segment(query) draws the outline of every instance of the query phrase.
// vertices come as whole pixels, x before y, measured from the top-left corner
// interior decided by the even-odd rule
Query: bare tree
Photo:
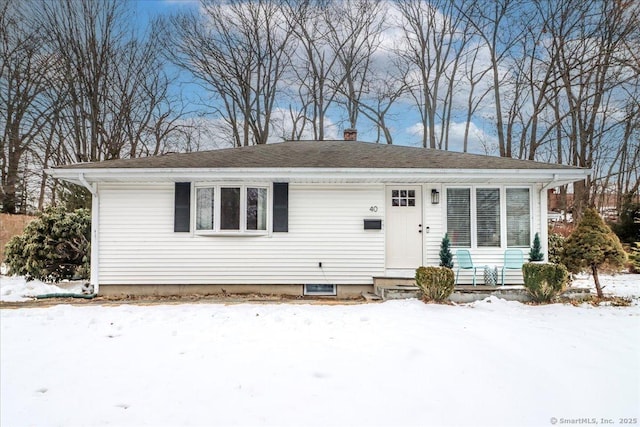
[[[296,45],[292,67],[292,75],[289,79],[296,98],[290,108],[292,117],[295,123],[299,123],[303,125],[297,133],[301,135],[304,131],[304,125],[311,124],[313,132],[313,139],[322,141],[325,137],[325,119],[337,96],[336,85],[331,79],[335,69],[339,64],[339,58],[336,51],[342,49],[347,40],[342,40],[337,44],[331,41],[331,28],[328,22],[332,16],[333,1],[329,0],[292,0],[287,2],[287,16],[289,16],[293,35]],[[295,109],[292,105],[297,105],[297,111],[293,113]]]
[[[22,3],[13,0],[0,2],[0,124],[1,128],[0,143],[0,162],[1,170],[0,203],[2,211],[7,213],[26,212],[24,193],[19,191],[20,180],[24,178],[25,156],[34,145],[42,128],[46,125],[49,107],[42,102],[42,95],[46,89],[46,73],[49,69],[51,60],[45,54],[43,47],[46,40],[38,30],[29,24],[29,17],[26,11],[33,3]]]
[[[369,83],[369,90],[364,99],[359,101],[361,113],[371,121],[376,127],[377,132],[376,143],[380,142],[383,136],[386,143],[393,144],[392,123],[395,118],[391,110],[398,100],[405,96],[408,89],[407,83],[406,70],[402,70],[399,64],[398,68],[382,70],[377,70]]]
[[[483,82],[485,82],[485,76],[491,71],[491,67],[484,66],[479,62],[478,57],[481,50],[481,46],[476,44],[467,49],[465,54],[464,67],[464,81],[468,84],[466,101],[465,126],[463,141],[463,152],[468,152],[469,146],[469,132],[473,117],[485,98],[491,91],[491,86],[482,87]]]
[[[361,97],[368,91],[372,69],[372,60],[378,49],[380,42],[380,37],[385,25],[382,5],[379,0],[346,0],[341,2],[335,1],[329,11],[326,24],[329,29],[330,44],[334,51],[340,66],[333,71],[333,84],[336,92],[341,93],[341,101],[345,106],[348,118],[348,126],[356,129]]]
[[[6,0],[0,2],[0,107],[2,184],[1,189],[2,209],[8,212],[25,211],[29,208],[42,208],[54,187],[42,171],[52,164],[130,157],[161,152],[172,133],[177,131],[176,119],[182,113],[168,95],[170,82],[164,70],[157,46],[157,33],[152,31],[145,34],[134,29],[128,4],[114,0],[63,0],[56,2],[43,2]]]
[[[217,114],[225,120],[231,128],[236,146],[266,143],[269,137],[270,123],[279,87],[279,82],[288,65],[292,50],[290,42],[291,30],[278,2],[263,0],[252,2],[237,0],[218,2],[202,0],[200,15],[194,12],[173,16],[170,20],[172,34],[166,52],[173,62],[189,71],[210,90],[218,102],[211,105]]]
[[[102,3],[87,1],[64,0],[56,3],[44,2],[37,12],[38,20],[44,31],[52,39],[51,54],[57,55],[62,65],[61,71],[56,77],[60,82],[58,86],[59,101],[66,104],[65,117],[72,134],[76,161],[90,161],[101,160],[100,148],[109,144],[105,130],[107,112],[105,107],[110,89],[109,78],[114,68],[115,46],[123,40],[123,28],[118,26],[119,20],[123,13],[122,4],[112,1]]]
[[[451,94],[460,56],[464,46],[458,38],[463,20],[453,0],[439,0],[428,3],[422,0],[411,0],[395,4],[401,15],[401,26],[403,38],[398,50],[398,55],[414,66],[414,71],[408,74],[410,93],[420,114],[423,131],[422,146],[432,148],[445,148],[443,142],[447,140],[448,126],[444,128],[440,138],[437,138],[436,125],[448,121],[447,111],[450,112]]]
[[[89,0],[63,0],[53,3],[44,3],[37,14],[39,25],[51,40],[51,55],[56,57],[61,65],[60,71],[51,80],[57,96],[56,103],[65,107],[57,125],[69,129],[72,142],[71,149],[76,161],[92,161],[124,157],[135,157],[145,151],[141,147],[142,142],[149,138],[162,116],[170,109],[167,96],[169,81],[165,74],[157,45],[158,37],[156,32],[151,31],[141,37],[135,34],[126,4],[115,0],[97,2]],[[157,147],[151,152],[159,152]]]
[[[627,58],[625,46],[629,37],[637,31],[639,6],[631,2],[627,3],[619,1],[608,2],[593,0],[587,2],[567,0],[563,3],[562,15],[546,24],[558,52],[557,75],[562,81],[561,92],[565,100],[566,119],[563,123],[565,130],[570,164],[590,168],[595,166],[595,158],[599,155],[598,150],[606,145],[597,143],[603,140],[603,133],[614,129],[616,125],[606,125],[607,118],[616,108],[617,102],[612,102],[620,88],[630,82],[638,84],[638,74],[624,70],[625,61],[619,57]],[[592,202],[590,189],[594,181],[588,180],[583,183],[575,183],[574,188],[575,209],[577,216]]]
[[[500,156],[505,157],[512,157],[512,147],[507,139],[505,134],[504,115],[502,105],[503,98],[502,83],[505,76],[501,74],[503,63],[508,57],[512,48],[518,43],[521,33],[521,28],[517,25],[518,21],[515,17],[525,9],[520,7],[517,0],[472,0],[461,3],[463,4],[457,8],[465,17],[467,21],[473,28],[475,33],[484,43],[490,54],[490,64],[492,77],[493,99],[495,110],[495,120]]]

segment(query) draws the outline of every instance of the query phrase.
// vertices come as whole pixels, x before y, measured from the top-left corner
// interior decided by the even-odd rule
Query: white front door
[[[386,269],[414,269],[422,265],[422,190],[421,186],[402,185],[386,186]]]

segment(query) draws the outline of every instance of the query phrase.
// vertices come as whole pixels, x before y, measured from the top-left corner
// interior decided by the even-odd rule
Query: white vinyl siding
[[[271,211],[267,212],[267,232],[262,234],[224,235],[199,235],[192,224],[192,233],[174,233],[173,228],[174,204],[174,183],[140,184],[122,184],[99,185],[100,225],[98,243],[100,285],[181,284],[372,284],[372,277],[385,275],[385,188],[383,184],[289,184],[289,233],[270,233]],[[424,183],[423,187],[424,235],[424,265],[439,265],[438,250],[448,224],[447,213],[447,185]],[[541,225],[540,218],[546,210],[541,209],[540,185],[529,187],[499,187],[503,189],[528,190],[530,198],[530,237],[539,231],[541,238],[546,239],[546,222]],[[478,265],[502,265],[504,247],[470,247],[474,262]],[[507,244],[507,205],[512,206],[506,199],[513,196],[501,192],[503,243]],[[363,230],[363,219],[382,219],[382,230]],[[509,270],[507,283],[522,283],[521,273]],[[441,196],[439,204],[431,204],[430,193],[432,189],[439,189]],[[470,283],[472,277],[461,271],[461,283]],[[270,183],[265,183],[270,206],[272,194]],[[195,209],[196,190],[193,190],[191,210]],[[526,256],[528,247],[521,247]],[[192,211],[192,222],[196,220]]]
[[[439,256],[440,247],[442,239],[446,231],[447,223],[446,218],[443,214],[446,210],[445,199],[442,194],[443,188],[438,184],[428,184],[424,186],[423,209],[424,233],[424,247],[423,251],[424,265],[431,265],[438,266],[440,261]],[[434,189],[440,193],[439,198],[439,203],[433,204],[431,200],[431,193]]]
[[[100,285],[187,284],[372,284],[372,275],[384,275],[384,230],[363,230],[363,218],[384,218],[384,186],[375,184],[351,185],[333,185],[289,184],[289,232],[257,235],[228,236],[173,232],[174,198],[174,184],[112,184],[100,186]],[[373,214],[370,210],[371,206],[378,206],[379,210]]]

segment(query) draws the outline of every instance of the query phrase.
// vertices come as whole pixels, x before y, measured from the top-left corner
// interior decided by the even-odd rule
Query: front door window
[[[392,207],[416,207],[416,194],[415,190],[401,189],[392,190]]]

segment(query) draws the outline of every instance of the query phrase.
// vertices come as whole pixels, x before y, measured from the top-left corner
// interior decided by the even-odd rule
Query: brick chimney
[[[357,139],[357,129],[349,128],[344,130],[344,140],[347,141],[356,141]]]

